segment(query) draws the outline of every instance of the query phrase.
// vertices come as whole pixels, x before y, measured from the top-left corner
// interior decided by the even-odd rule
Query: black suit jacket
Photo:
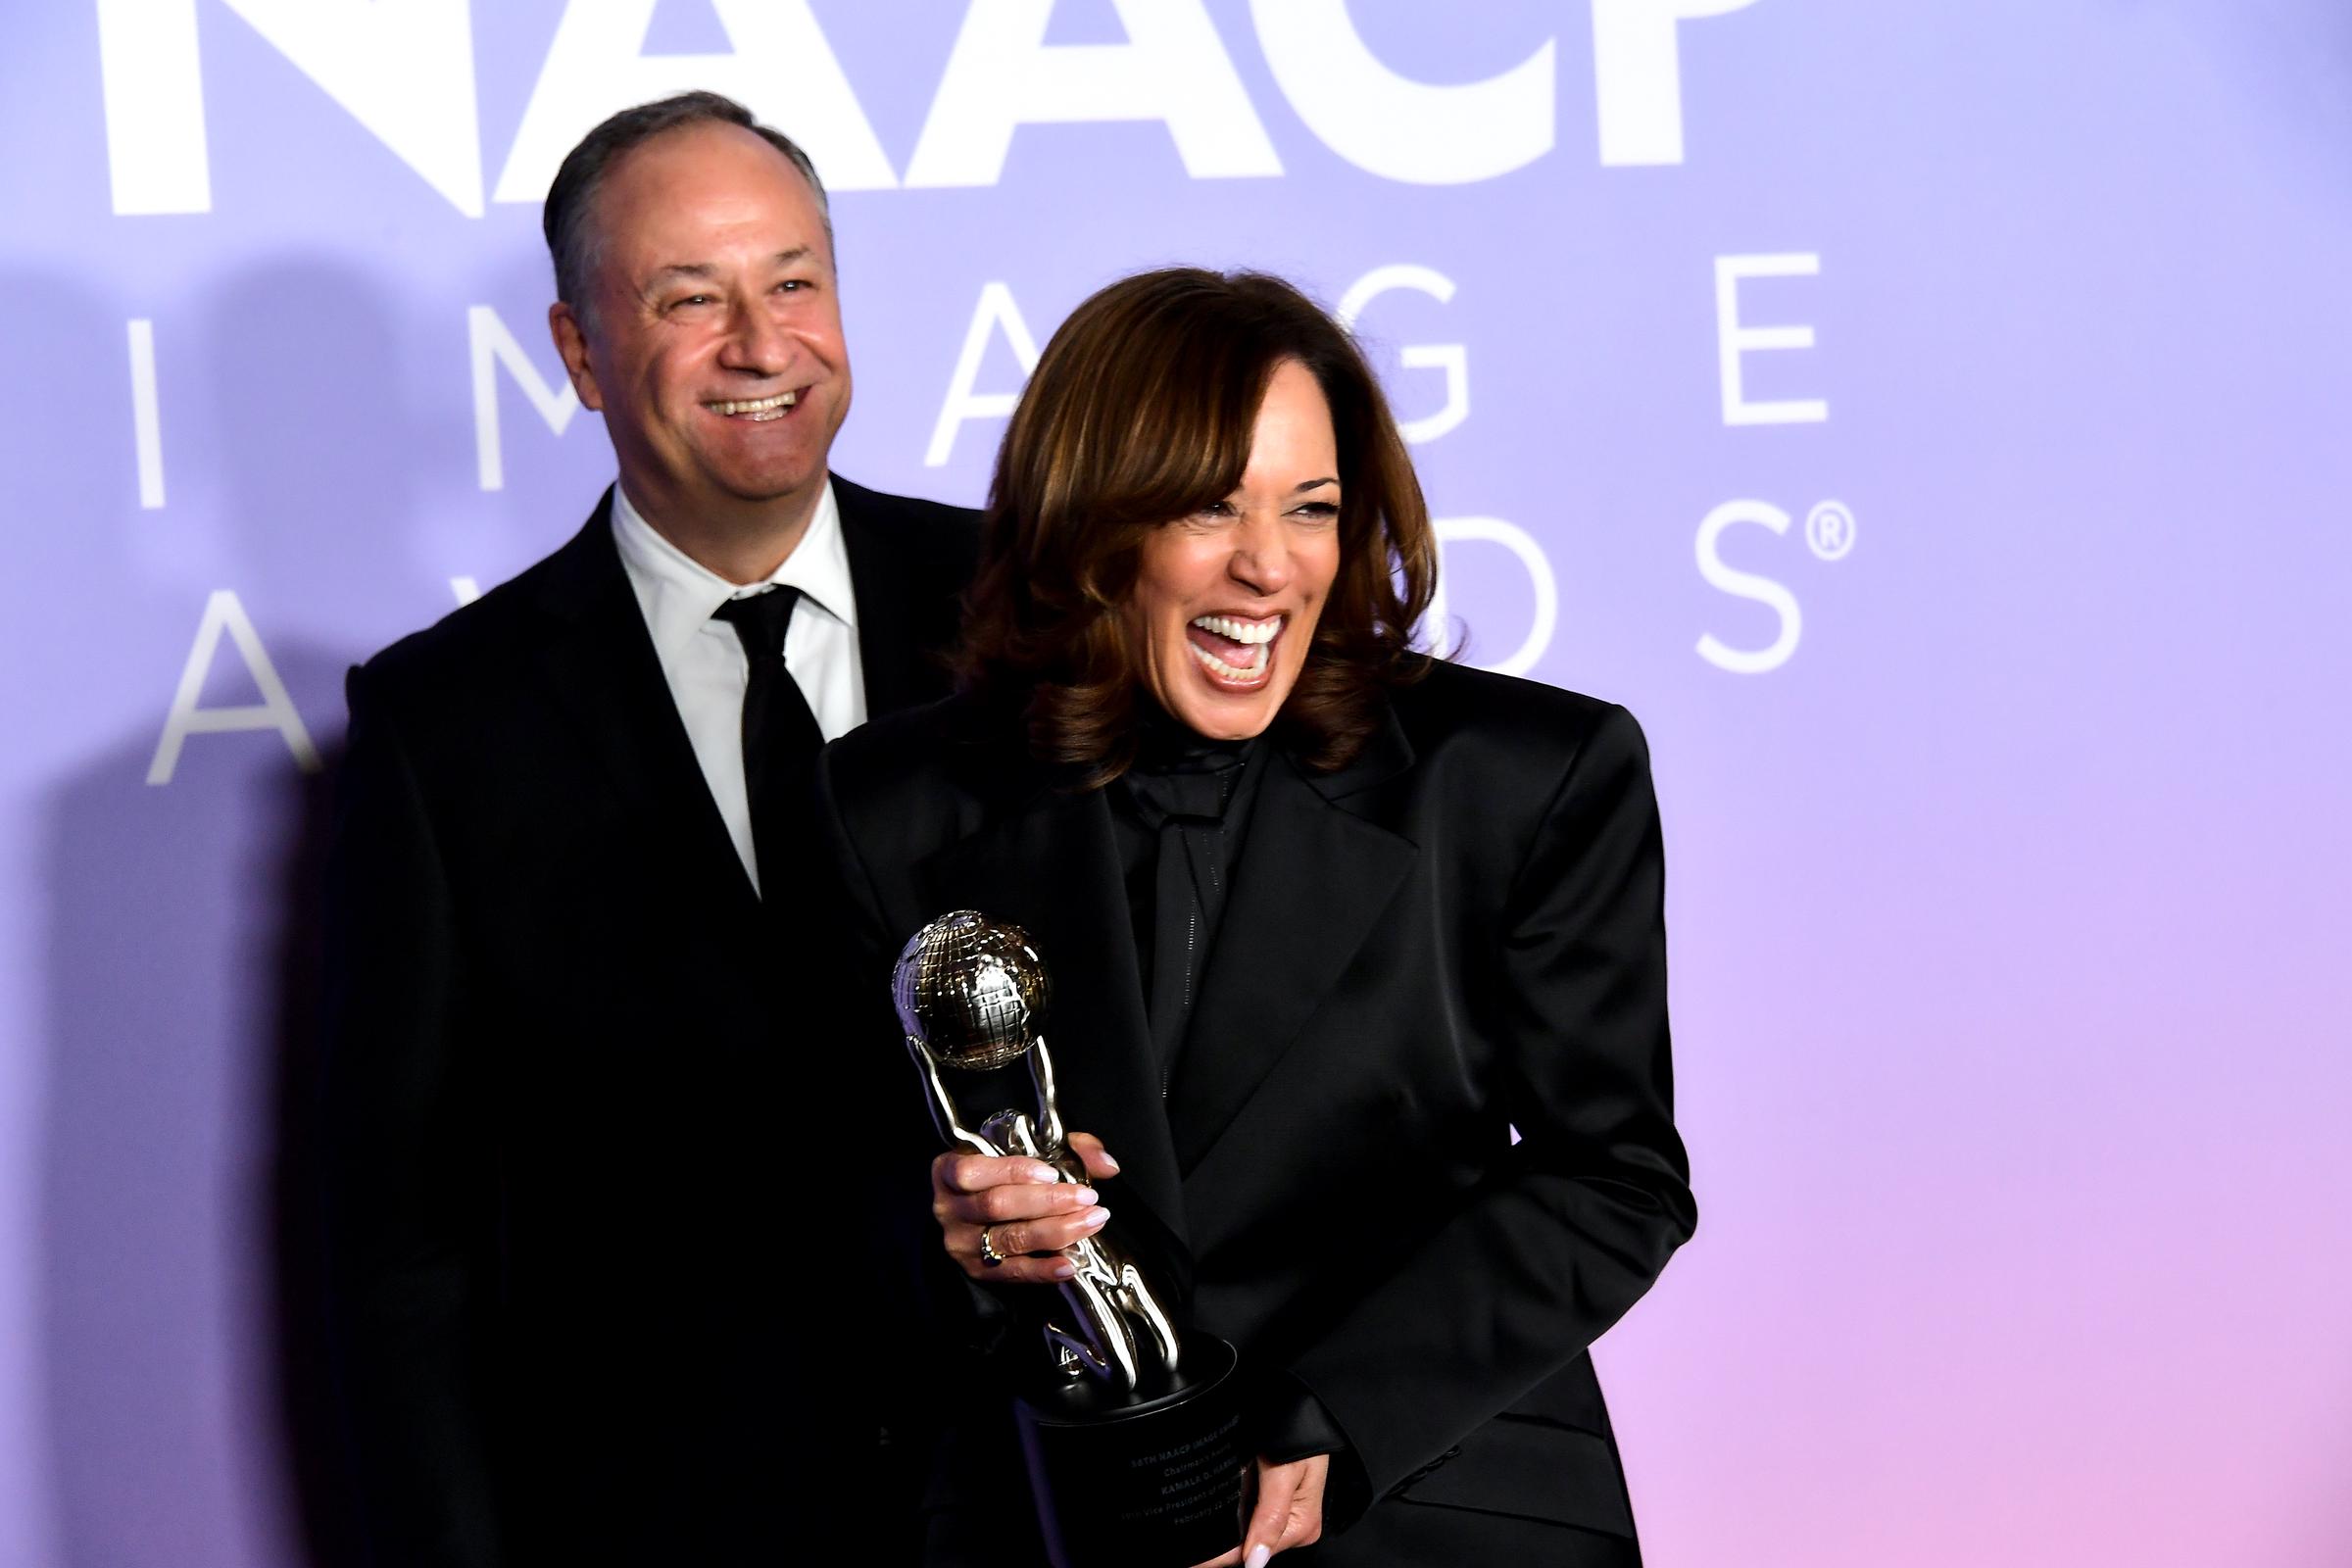
[[[808,1216],[784,1202],[786,1184],[848,1158],[821,1141],[833,1117],[827,1052],[796,1026],[802,973],[745,874],[697,764],[611,534],[609,494],[575,539],[516,578],[354,670],[330,870],[326,1088],[335,1336],[370,1530],[385,1568],[791,1561],[804,1543],[819,1459],[871,1468],[877,1426],[861,1404],[817,1396],[840,1346],[803,1326],[808,1303],[780,1288],[780,1265],[803,1266]],[[870,492],[836,478],[871,714],[938,698],[977,534],[973,513]]]
[[[1191,1252],[1194,1321],[1234,1341],[1259,1368],[1288,1368],[1336,1417],[1375,1504],[1300,1563],[1631,1562],[1633,1526],[1613,1439],[1586,1348],[1642,1295],[1696,1221],[1671,1104],[1659,829],[1642,733],[1624,710],[1544,686],[1444,664],[1395,696],[1382,728],[1351,766],[1320,777],[1272,753],[1184,1050],[1165,1094],[1155,1081],[1131,925],[1104,795],[1062,793],[1025,757],[1016,726],[966,696],[868,727],[827,749],[812,826],[833,835],[845,925],[876,991],[903,940],[927,919],[964,906],[1023,924],[1035,938],[1055,988],[1052,1042],[1070,1127],[1098,1132],[1125,1167],[1104,1193],[1115,1222],[1139,1209]],[[985,1521],[962,1538],[998,1537],[1019,1513],[1014,1464],[989,1436],[965,1433],[933,1498],[944,1543],[960,1508]],[[882,1043],[902,1082],[876,1090],[920,1116],[910,1066]],[[936,1250],[927,1216],[906,1215],[906,1232]],[[941,1545],[936,1561],[987,1556]]]

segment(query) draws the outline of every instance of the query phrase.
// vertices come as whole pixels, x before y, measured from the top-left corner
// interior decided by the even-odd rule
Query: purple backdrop
[[[1661,1568],[2330,1565],[2352,1560],[2352,1084],[2342,618],[2351,583],[2352,16],[2338,0],[1598,0],[1436,8],[1397,0],[82,0],[10,9],[0,24],[0,431],[5,431],[7,715],[0,805],[0,1562],[127,1568],[287,1568],[338,1558],[332,1498],[305,1481],[316,1361],[280,1307],[306,1288],[302,1022],[315,755],[334,752],[342,667],[565,538],[611,471],[602,432],[557,397],[535,201],[562,147],[604,110],[698,81],[735,91],[812,145],[833,182],[858,390],[836,466],[868,484],[975,502],[1030,340],[1102,280],[1171,259],[1269,267],[1351,305],[1416,432],[1469,657],[1627,701],[1650,728],[1670,836],[1682,1103],[1705,1218],[1696,1242],[1600,1350],[1652,1559]]]

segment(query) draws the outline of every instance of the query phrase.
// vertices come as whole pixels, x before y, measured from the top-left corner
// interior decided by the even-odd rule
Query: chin
[[[1174,694],[1154,692],[1169,713],[1198,734],[1208,740],[1235,741],[1250,739],[1266,731],[1280,712],[1296,681],[1278,675],[1263,688],[1246,693],[1200,689],[1205,681]]]
[[[1273,711],[1247,717],[1221,717],[1213,720],[1200,715],[1178,713],[1178,718],[1197,734],[1207,740],[1229,742],[1248,740],[1261,733],[1271,725]]]
[[[754,504],[769,503],[784,499],[805,488],[822,470],[812,466],[799,465],[788,470],[771,469],[755,472],[736,472],[713,475],[718,487],[737,501]]]

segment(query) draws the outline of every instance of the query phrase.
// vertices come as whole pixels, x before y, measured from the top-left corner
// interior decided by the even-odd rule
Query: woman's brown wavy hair
[[[1231,494],[1247,467],[1257,410],[1276,367],[1297,360],[1315,376],[1332,412],[1342,492],[1340,567],[1298,682],[1276,721],[1286,743],[1306,765],[1327,772],[1350,761],[1379,721],[1384,689],[1414,679],[1429,662],[1408,644],[1435,588],[1437,552],[1423,495],[1381,389],[1350,336],[1290,283],[1268,274],[1171,268],[1123,278],[1089,297],[1054,334],[1022,397],[1001,450],[984,523],[980,564],[966,602],[961,670],[967,685],[1022,710],[1033,755],[1096,787],[1120,775],[1135,759],[1143,664],[1121,611],[1137,580],[1143,543],[1152,531]]]

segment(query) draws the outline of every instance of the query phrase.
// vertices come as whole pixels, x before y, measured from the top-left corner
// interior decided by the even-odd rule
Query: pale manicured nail
[[[1109,1219],[1109,1211],[1104,1207],[1098,1207],[1081,1219],[1082,1228],[1090,1230],[1099,1228]]]
[[[1120,1162],[1104,1149],[1101,1153],[1102,1162],[1114,1174],[1120,1168]]]
[[[1083,1207],[1095,1204],[1098,1200],[1098,1195],[1092,1187],[1079,1187],[1074,1191],[1075,1206]]]
[[[1054,1183],[1061,1180],[1061,1172],[1054,1166],[1042,1164],[1034,1167],[1030,1180],[1041,1183]]]
[[[1271,1556],[1271,1548],[1263,1544],[1250,1548],[1245,1560],[1245,1568],[1264,1568]]]
[[[1066,1280],[1074,1277],[1076,1269],[1074,1264],[1065,1260],[1056,1262],[1050,1268],[1050,1274],[1056,1279]]]

